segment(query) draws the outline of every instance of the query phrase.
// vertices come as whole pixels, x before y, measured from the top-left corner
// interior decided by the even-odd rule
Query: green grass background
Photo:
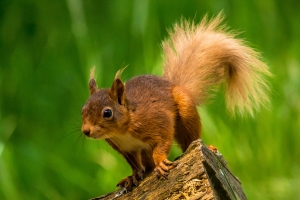
[[[161,53],[160,42],[167,37],[167,29],[182,17],[199,21],[207,12],[210,17],[223,10],[226,16],[227,24],[233,29],[241,32],[240,36],[250,42],[253,47],[261,51],[274,76],[270,81],[272,88],[270,109],[263,109],[253,118],[231,118],[225,109],[223,93],[219,93],[213,101],[199,109],[203,125],[203,139],[205,143],[217,146],[226,159],[231,170],[241,181],[248,199],[298,199],[300,195],[300,44],[300,2],[293,0],[282,1],[278,0],[246,0],[242,1],[226,0],[197,1],[145,0],[112,0],[108,1],[82,0],[51,1],[45,0],[1,0],[0,5],[0,188],[0,199],[87,199],[115,190],[116,183],[122,178],[130,174],[130,168],[123,158],[115,152],[103,141],[95,141],[84,138],[80,131],[81,119],[81,109],[89,95],[87,83],[90,68],[96,65],[98,87],[109,87],[117,70],[128,65],[123,75],[125,81],[139,74],[161,74]],[[181,154],[175,144],[169,158],[173,158]]]

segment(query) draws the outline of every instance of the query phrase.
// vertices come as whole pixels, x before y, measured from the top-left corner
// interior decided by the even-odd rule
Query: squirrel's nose
[[[90,134],[90,129],[83,129],[82,132],[87,136],[91,135]]]

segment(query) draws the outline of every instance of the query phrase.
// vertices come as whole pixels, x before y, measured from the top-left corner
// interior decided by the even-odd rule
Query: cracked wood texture
[[[168,180],[164,179],[157,180],[155,173],[152,173],[143,180],[139,182],[139,185],[129,192],[127,192],[121,189],[120,190],[98,197],[92,199],[95,200],[120,200],[127,199],[142,200],[146,199],[165,200],[169,199],[170,200],[187,199],[191,200],[230,199],[237,199],[242,200],[247,199],[242,189],[240,181],[234,176],[228,168],[224,159],[220,153],[214,153],[206,147],[200,139],[193,142],[189,147],[185,153],[176,160],[177,166],[169,172]]]

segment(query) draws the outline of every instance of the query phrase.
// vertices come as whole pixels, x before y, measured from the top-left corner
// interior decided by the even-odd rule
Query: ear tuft
[[[90,71],[90,80],[93,79],[95,79],[95,66],[93,66]]]
[[[115,76],[115,79],[120,79],[120,77],[123,72],[127,67],[127,66],[123,68],[119,70],[118,70]]]

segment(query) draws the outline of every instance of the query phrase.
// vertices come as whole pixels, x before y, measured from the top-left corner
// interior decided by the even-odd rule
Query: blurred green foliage
[[[130,168],[123,158],[109,147],[105,142],[85,139],[80,131],[81,121],[81,108],[89,95],[87,84],[89,69],[95,65],[97,69],[97,81],[99,87],[109,87],[117,70],[129,64],[123,76],[126,81],[134,76],[147,73],[161,74],[161,53],[160,42],[167,37],[167,29],[182,17],[199,21],[207,13],[212,17],[223,9],[227,23],[231,28],[241,32],[240,37],[244,38],[262,53],[275,77],[271,80],[272,90],[272,107],[257,113],[255,118],[230,118],[225,109],[222,93],[218,94],[213,102],[199,109],[203,125],[203,139],[205,143],[217,146],[227,160],[232,172],[238,176],[249,199],[295,199],[300,196],[300,62],[300,21],[299,1],[288,0],[283,2],[279,0],[212,1],[173,1],[169,0],[157,1],[141,0],[129,1],[113,0],[109,1],[81,0],[54,1],[40,0],[1,0],[0,5],[0,169],[0,199],[85,199],[97,196],[114,190],[117,182],[122,178],[130,174]],[[174,158],[181,153],[175,145],[169,157]]]

